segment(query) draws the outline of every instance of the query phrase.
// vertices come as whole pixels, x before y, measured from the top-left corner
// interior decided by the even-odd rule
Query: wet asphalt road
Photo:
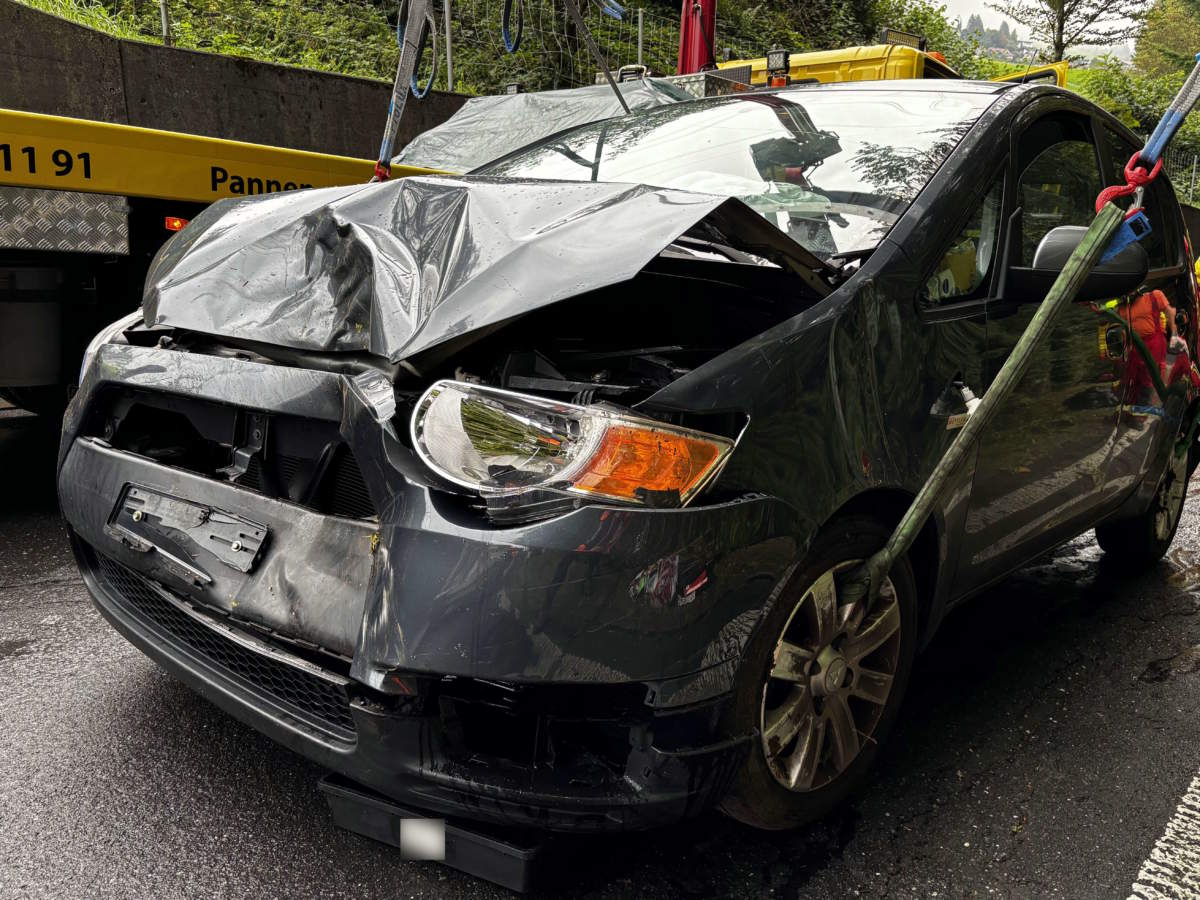
[[[1088,535],[1028,569],[952,616],[918,664],[902,720],[865,794],[829,819],[800,832],[762,835],[714,814],[671,831],[571,845],[571,875],[555,897],[727,897],[1124,897],[1200,762],[1200,512],[1197,487],[1169,561],[1135,581],[1111,573]],[[225,716],[158,669],[114,633],[91,607],[68,553],[51,486],[55,439],[33,419],[0,412],[0,898],[69,896],[506,897],[508,892],[437,865],[401,862],[390,849],[336,829],[315,787],[321,771]]]

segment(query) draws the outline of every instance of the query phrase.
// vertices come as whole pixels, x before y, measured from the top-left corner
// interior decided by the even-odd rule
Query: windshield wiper
[[[695,250],[721,256],[732,262],[747,264],[780,268],[778,264],[759,256],[739,250],[725,243],[718,241],[689,234],[684,234],[675,240],[671,245],[686,250],[692,245]]]
[[[877,247],[865,247],[852,250],[842,251],[829,255],[827,260],[836,270],[835,276],[839,283],[846,280],[861,268],[861,264],[874,253]]]
[[[828,260],[846,260],[847,262],[855,260],[863,260],[870,256],[877,248],[873,246],[851,250],[837,252],[829,255]]]
[[[550,146],[551,149],[561,154],[573,163],[590,170],[592,182],[598,182],[598,173],[609,123],[605,122],[600,128],[595,147],[594,159],[590,162],[572,150],[564,144],[555,144]]]
[[[547,148],[560,154],[570,161],[584,168],[591,170],[593,164],[566,146],[559,144],[552,144]]]

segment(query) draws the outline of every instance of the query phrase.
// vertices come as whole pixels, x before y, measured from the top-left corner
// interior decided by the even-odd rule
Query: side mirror
[[[1087,230],[1084,226],[1058,226],[1044,236],[1035,252],[1032,267],[1014,267],[1010,269],[1005,298],[1018,302],[1041,302]],[[1141,244],[1136,242],[1127,246],[1111,259],[1096,266],[1088,276],[1076,297],[1077,301],[1093,301],[1123,296],[1136,290],[1144,281],[1149,270],[1149,258]]]

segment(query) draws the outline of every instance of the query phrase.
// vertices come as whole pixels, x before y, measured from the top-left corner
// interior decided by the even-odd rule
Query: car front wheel
[[[794,827],[824,816],[862,782],[898,711],[914,659],[917,640],[917,598],[913,574],[906,558],[897,562],[874,604],[846,603],[839,597],[838,578],[885,544],[890,530],[872,518],[850,517],[836,523],[819,536],[748,648],[725,724],[730,734],[756,733],[749,755],[720,806],[726,813],[750,826],[775,830]]]

